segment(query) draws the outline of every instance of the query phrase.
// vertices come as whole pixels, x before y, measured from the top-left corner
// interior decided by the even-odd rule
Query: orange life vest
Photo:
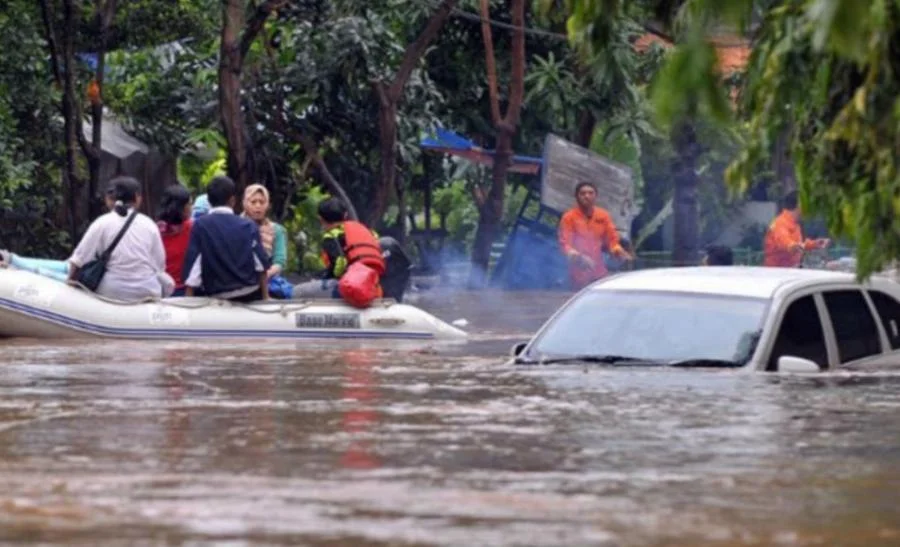
[[[380,276],[385,273],[386,267],[381,248],[373,233],[364,225],[356,221],[345,221],[343,225],[344,231],[344,254],[347,260],[348,266],[356,262],[360,262],[376,271]]]

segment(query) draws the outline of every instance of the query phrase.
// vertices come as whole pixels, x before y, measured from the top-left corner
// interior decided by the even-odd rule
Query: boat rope
[[[335,299],[317,299],[280,301],[273,300],[248,304],[206,297],[192,297],[197,301],[183,302],[176,298],[165,299],[158,297],[146,297],[138,300],[126,301],[110,298],[92,291],[77,281],[70,281],[70,285],[90,293],[94,298],[110,304],[121,306],[132,306],[153,303],[187,309],[198,309],[208,307],[237,307],[263,314],[278,314],[285,316],[289,313],[299,311],[317,305],[331,305],[335,304]],[[393,299],[381,299],[370,307],[389,308],[397,302]]]
[[[278,314],[285,316],[289,313],[299,311],[317,305],[333,305],[336,299],[318,299],[296,300],[272,300],[248,304],[207,297],[189,297],[193,300],[185,303],[178,298],[145,297],[137,300],[126,301],[107,297],[103,295],[92,291],[76,280],[67,280],[65,284],[88,293],[93,297],[105,303],[126,307],[152,303],[162,304],[185,309],[198,309],[206,307],[237,307],[264,314]],[[392,298],[381,298],[369,307],[388,308],[398,303]],[[10,268],[16,270],[4,262],[0,262],[0,269]]]

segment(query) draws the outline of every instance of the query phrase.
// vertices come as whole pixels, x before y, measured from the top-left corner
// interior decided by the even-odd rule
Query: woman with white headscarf
[[[280,275],[285,271],[287,260],[287,237],[285,228],[281,225],[270,220],[267,215],[270,207],[270,199],[268,190],[262,184],[252,184],[245,189],[243,197],[243,216],[252,220],[258,224],[263,247],[272,259],[272,267],[267,271],[270,282],[270,295],[277,298],[280,293],[282,298],[290,298],[290,294],[284,294],[275,285],[280,286],[283,279]],[[289,288],[289,284],[285,280],[284,285]]]

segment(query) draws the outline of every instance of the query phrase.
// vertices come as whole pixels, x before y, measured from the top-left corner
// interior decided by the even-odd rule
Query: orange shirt
[[[800,224],[788,210],[784,210],[771,223],[764,239],[764,265],[772,267],[798,267],[802,261],[803,251],[790,248],[798,244],[802,244],[805,250],[810,250],[816,247],[815,241],[804,239]]]
[[[617,231],[609,213],[603,209],[595,206],[590,217],[584,214],[579,207],[575,206],[562,215],[559,226],[559,244],[562,251],[566,256],[572,256],[576,252],[589,258],[595,263],[593,268],[586,267],[573,260],[569,261],[569,269],[570,277],[575,288],[581,288],[593,281],[606,275],[607,271],[602,254],[604,248],[614,253],[622,252]]]

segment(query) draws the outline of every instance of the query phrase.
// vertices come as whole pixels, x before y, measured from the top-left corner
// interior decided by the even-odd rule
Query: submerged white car
[[[816,270],[752,267],[692,267],[643,270],[605,278],[584,289],[562,306],[528,342],[513,347],[515,364],[537,364],[594,362],[615,365],[660,365],[694,367],[731,367],[766,371],[815,372],[843,367],[900,365],[900,284],[889,279],[874,277],[864,285],[857,282],[852,274]]]

